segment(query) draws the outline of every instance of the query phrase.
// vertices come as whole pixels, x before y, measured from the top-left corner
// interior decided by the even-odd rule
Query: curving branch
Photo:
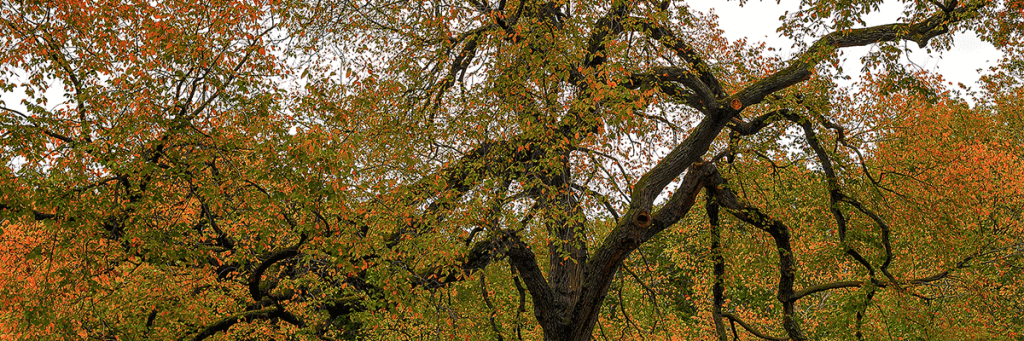
[[[956,264],[953,268],[939,272],[929,276],[902,281],[893,281],[894,286],[901,283],[912,286],[917,286],[924,285],[947,278],[952,275],[953,271],[963,269],[969,267],[969,263],[984,252],[977,252],[966,257]],[[847,288],[858,288],[872,282],[856,281],[843,281],[819,284],[805,288],[794,293],[791,298],[794,301],[798,300],[807,296],[817,293],[834,289]],[[887,288],[890,283],[884,282],[873,283],[878,288]]]
[[[241,322],[246,322],[259,320],[280,319],[301,328],[307,326],[299,318],[283,309],[282,307],[277,306],[262,309],[249,311],[226,317],[208,326],[191,339],[194,341],[201,341],[219,332],[227,330],[234,325]]]
[[[306,241],[306,235],[302,234],[299,242],[295,245],[272,253],[250,274],[248,281],[248,289],[254,301],[260,302],[265,294],[264,290],[260,288],[263,275],[269,267],[278,262],[299,255],[298,249]]]
[[[538,322],[544,325],[550,323],[556,318],[556,312],[551,308],[555,299],[555,294],[549,285],[537,262],[536,257],[527,245],[514,236],[510,242],[511,244],[507,252],[509,262],[518,273],[531,295],[535,314]]]
[[[785,341],[791,339],[788,337],[774,337],[762,332],[753,326],[752,326],[733,314],[726,312],[721,315],[731,321],[740,324],[744,329],[758,337],[763,339],[777,341]]]
[[[748,121],[745,121],[739,118],[733,118],[728,126],[732,131],[740,136],[747,136],[757,134],[758,132],[774,123],[785,120],[788,115],[790,114],[791,110],[787,108],[782,108],[784,109],[775,110],[754,118]]]
[[[671,50],[681,59],[687,63],[687,73],[696,74],[696,81],[689,88],[701,96],[703,101],[712,103],[717,99],[727,97],[717,77],[711,72],[711,68],[704,58],[699,54],[695,48],[684,40],[679,38],[670,28],[649,18],[629,17],[627,23],[637,30],[643,31],[650,39],[657,41],[667,48]]]
[[[463,274],[471,274],[484,268],[505,255],[509,247],[510,241],[510,236],[515,232],[505,231],[501,231],[496,233],[485,239],[475,243],[461,263],[455,268],[459,271],[447,271],[437,270],[430,274],[422,275],[416,275],[421,279],[413,283],[430,289],[439,288],[451,283],[462,281],[466,278]],[[440,275],[443,273],[448,273],[445,275]]]
[[[480,279],[480,283],[481,295],[485,304],[491,312],[489,315],[489,322],[492,329],[498,341],[504,341],[502,334],[495,320],[495,316],[497,315],[497,311],[494,305],[490,300],[486,282],[486,276],[481,273]]]
[[[666,95],[706,114],[713,111],[713,106],[716,102],[713,93],[699,78],[693,76],[689,70],[677,67],[654,67],[650,72],[637,73],[630,75],[623,86],[630,89],[647,89],[656,88]],[[686,89],[680,87],[674,83],[682,84]]]
[[[895,278],[888,270],[894,257],[891,239],[891,229],[885,221],[878,214],[866,207],[856,199],[844,195],[843,201],[851,205],[874,221],[881,231],[881,241],[883,245],[885,256],[883,263],[880,267],[880,271],[891,281],[896,282]]]
[[[795,317],[795,305],[791,298],[794,293],[795,271],[796,263],[791,242],[790,228],[780,220],[775,219],[763,212],[758,208],[741,201],[732,190],[727,187],[724,179],[722,179],[716,168],[712,167],[715,171],[710,174],[710,183],[708,188],[712,191],[720,205],[728,209],[729,214],[770,234],[775,242],[779,259],[779,279],[777,293],[777,300],[783,304],[783,325],[790,337],[795,340],[806,340]]]
[[[829,196],[829,209],[837,225],[839,238],[840,242],[846,242],[847,226],[848,220],[838,205],[846,196],[842,193],[841,186],[838,181],[838,176],[833,165],[831,158],[823,147],[821,146],[820,141],[810,121],[791,112],[785,117],[789,120],[800,126],[804,132],[808,144],[815,153],[816,157],[821,165],[826,177],[826,183]],[[844,252],[863,266],[869,273],[873,280],[875,277],[875,270],[868,260],[864,257],[856,250],[844,243]],[[888,247],[889,253],[889,259],[891,259],[891,247]],[[888,241],[888,235],[884,238]]]
[[[833,289],[848,288],[857,288],[864,285],[869,282],[861,281],[843,281],[839,282],[835,282],[816,285],[808,287],[796,292],[792,295],[791,300],[798,300],[806,296],[816,293]]]

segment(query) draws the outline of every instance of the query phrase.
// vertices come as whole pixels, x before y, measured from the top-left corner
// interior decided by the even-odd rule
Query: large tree
[[[208,3],[113,0],[93,2],[4,2],[0,7],[0,89],[21,100],[2,103],[0,205],[3,222],[3,331],[28,338],[300,339],[445,337],[584,340],[596,337],[818,339],[902,337],[972,339],[1021,339],[1023,173],[1018,69],[1022,45],[1022,4],[1017,1],[905,1],[901,18],[890,24],[866,27],[862,18],[878,10],[881,1],[804,1],[781,19],[778,32],[796,41],[789,56],[767,46],[723,38],[714,15],[693,11],[682,1],[228,1]],[[983,92],[961,94],[945,90],[941,79],[900,62],[910,43],[933,52],[950,48],[955,31],[978,35],[1004,49],[1007,67],[993,71]],[[857,46],[874,46],[859,81],[842,86],[841,50]]]

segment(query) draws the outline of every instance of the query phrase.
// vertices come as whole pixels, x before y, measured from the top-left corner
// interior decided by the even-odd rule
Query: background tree
[[[950,47],[950,32],[971,31],[1019,56],[1021,7],[1017,2],[906,2],[904,15],[894,24],[864,27],[862,18],[878,8],[878,1],[806,2],[782,19],[779,31],[797,41],[796,54],[778,57],[768,47],[723,39],[712,15],[693,12],[681,1],[471,1],[461,2],[293,1],[200,3],[113,1],[98,3],[4,3],[0,9],[4,90],[24,92],[23,108],[4,103],[0,140],[5,161],[0,188],[7,262],[4,298],[3,328],[27,338],[294,339],[467,337],[565,340],[646,336],[789,339],[939,338],[1020,338],[1021,164],[1011,58],[972,106],[942,88],[939,78],[900,65],[907,42],[939,51]],[[838,86],[840,48],[875,45],[860,83]],[[44,94],[53,83],[67,94],[59,104]]]

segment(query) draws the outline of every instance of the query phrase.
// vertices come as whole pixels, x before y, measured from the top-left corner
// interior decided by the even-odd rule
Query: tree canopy
[[[0,2],[0,91],[18,99],[0,103],[0,333],[19,339],[337,340],[342,339],[709,339],[728,340],[949,339],[1024,340],[1024,65],[1024,4],[1019,1],[902,0],[903,13],[892,23],[868,27],[864,18],[880,10],[880,0],[802,1],[763,33],[791,38],[794,47],[725,39],[714,14],[691,10],[685,1],[379,0],[173,1],[10,1]],[[1006,54],[999,66],[985,72],[981,89],[951,90],[942,77],[903,61],[913,45],[937,55],[953,46],[954,33],[977,35]],[[862,70],[842,70],[842,50],[872,45]]]

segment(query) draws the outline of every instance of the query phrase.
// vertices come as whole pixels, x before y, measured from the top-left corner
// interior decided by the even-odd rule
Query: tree
[[[797,53],[783,58],[764,46],[722,38],[714,15],[693,12],[682,2],[625,1],[239,2],[204,4],[112,0],[96,3],[3,3],[2,90],[23,92],[22,108],[4,103],[2,127],[4,247],[15,255],[5,277],[33,279],[34,286],[5,285],[4,302],[33,302],[8,309],[0,322],[23,337],[301,339],[462,336],[475,338],[573,340],[629,335],[783,339],[859,339],[898,335],[922,338],[1020,338],[1022,184],[1014,175],[1022,171],[1011,86],[992,86],[973,108],[931,76],[899,64],[908,42],[936,51],[951,47],[950,32],[972,31],[1019,56],[1021,5],[1017,2],[911,1],[896,24],[865,27],[861,18],[878,9],[878,1],[806,2],[783,18],[779,31],[797,41]],[[839,87],[841,48],[876,45],[860,84]],[[66,93],[59,104],[44,93],[54,84]]]

